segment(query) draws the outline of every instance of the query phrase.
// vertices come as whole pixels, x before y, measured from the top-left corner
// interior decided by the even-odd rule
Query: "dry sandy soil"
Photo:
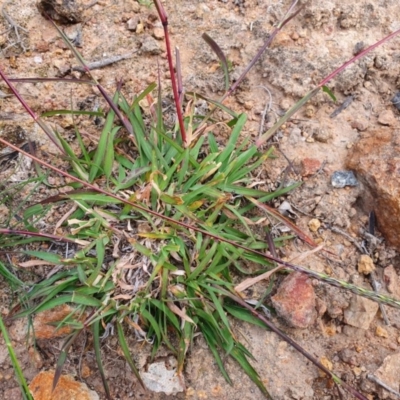
[[[362,243],[361,230],[366,228],[368,215],[358,200],[363,194],[361,186],[336,189],[330,184],[333,171],[345,169],[345,159],[363,132],[378,127],[378,117],[391,108],[398,124],[399,117],[390,100],[399,89],[400,38],[395,38],[350,67],[330,84],[338,100],[336,105],[327,95],[318,95],[275,135],[271,143],[278,149],[277,158],[266,162],[261,175],[269,185],[279,184],[284,180],[303,180],[303,185],[285,199],[290,203],[295,223],[340,257],[333,260],[314,254],[302,262],[310,268],[369,287],[368,280],[357,274],[357,262],[361,254],[351,240]],[[377,0],[350,2],[332,1],[305,1],[304,11],[286,26],[227,104],[238,112],[248,112],[249,119],[243,134],[256,138],[276,121],[278,117],[330,72],[364,48],[400,27],[400,3],[396,0]],[[232,77],[237,77],[266,39],[289,5],[290,1],[260,0],[169,0],[164,2],[169,16],[172,42],[180,48],[185,89],[218,98],[223,92],[223,76],[216,56],[200,37],[206,31],[221,47],[232,64]],[[393,310],[388,310],[391,326],[385,326],[379,311],[364,330],[357,318],[352,326],[344,321],[344,312],[353,300],[350,293],[316,284],[319,315],[314,325],[306,329],[290,328],[277,318],[273,321],[318,359],[322,359],[344,380],[372,399],[398,399],[366,376],[377,372],[388,356],[395,371],[399,371],[400,333],[400,315]],[[116,78],[124,78],[126,93],[138,93],[157,78],[157,60],[160,66],[163,85],[167,93],[169,85],[164,43],[155,10],[132,0],[100,0],[84,11],[81,24],[63,24],[68,36],[78,38],[81,53],[89,61],[135,52],[130,58],[93,72],[110,94],[114,90]],[[186,392],[169,395],[144,392],[117,351],[115,337],[106,341],[103,348],[107,374],[115,399],[262,399],[261,393],[232,360],[227,360],[227,367],[234,383],[233,388],[225,382],[202,338],[198,337],[189,355],[185,371]],[[64,75],[76,62],[51,25],[40,15],[34,1],[12,0],[3,5],[6,12],[20,26],[21,44],[9,47],[16,39],[15,32],[0,35],[0,66],[10,77],[55,77]],[[275,399],[337,399],[338,394],[312,364],[270,332],[248,325],[236,324],[237,334],[244,339],[257,360],[254,364]],[[71,88],[59,83],[16,86],[37,114],[55,108],[69,108],[71,103],[86,102],[93,106],[98,93],[86,87]],[[43,350],[39,362],[34,362],[26,350],[22,322],[9,328],[28,382],[40,371],[54,367],[61,339],[39,342]],[[43,151],[53,151],[44,137],[12,97],[0,100],[0,135],[14,137],[18,126],[38,141]],[[92,351],[84,351],[84,339],[73,350],[66,367],[66,372],[85,382],[104,399],[104,394]],[[18,389],[3,341],[0,338],[0,399],[18,399]],[[398,253],[382,241],[373,254],[378,276],[391,264],[398,273]],[[282,250],[281,256],[291,260],[308,249],[301,242],[294,241]],[[131,348],[140,367],[146,368],[149,349],[132,341]],[[1,310],[5,316],[10,306],[10,293],[0,280]],[[334,118],[330,116],[348,96],[354,96],[351,104]],[[387,372],[380,375],[395,391],[399,392],[399,378],[389,378]],[[308,222],[316,217],[323,225],[315,232],[309,232]],[[59,119],[58,124],[68,134],[69,122]],[[8,21],[0,18],[0,33],[9,27]],[[159,356],[164,361],[169,355],[165,349]],[[332,227],[339,229],[349,237],[333,232]],[[136,26],[136,31],[127,29],[129,24]],[[6,86],[0,83],[0,89],[6,92]]]

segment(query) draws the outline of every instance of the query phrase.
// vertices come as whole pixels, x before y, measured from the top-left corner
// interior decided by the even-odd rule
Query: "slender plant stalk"
[[[273,136],[280,127],[290,118],[324,86],[337,75],[350,65],[376,48],[400,33],[400,28],[394,32],[368,47],[357,55],[353,57],[331,73],[318,84],[315,88],[310,91],[281,117],[269,130],[256,141],[256,144],[258,147],[262,145]]]
[[[17,230],[0,228],[0,234],[9,235],[22,235],[39,237],[45,240],[45,239],[54,240],[58,242],[80,243],[79,242],[79,240],[63,237],[61,236],[44,233],[38,232],[34,232],[22,230]]]
[[[172,87],[178,120],[182,141],[187,146],[187,140],[182,111],[182,108],[180,102],[180,98],[175,73],[173,62],[173,58],[171,48],[168,27],[168,17],[166,12],[160,0],[154,0],[155,5],[160,19],[163,26],[165,38],[166,48]]]
[[[177,81],[178,87],[179,101],[181,109],[182,109],[184,91],[182,74],[181,63],[180,51],[178,47],[175,47],[176,61],[176,67]]]
[[[248,73],[254,66],[264,52],[271,44],[276,36],[288,22],[294,18],[302,10],[303,6],[293,13],[291,12],[297,4],[299,0],[294,0],[285,15],[256,54],[245,69],[237,80],[218,101],[219,103],[223,103],[237,88],[242,82]],[[207,122],[211,117],[217,106],[214,106],[206,116],[202,122],[195,131],[193,135],[195,138],[205,127]]]
[[[15,96],[35,122],[40,126],[54,144],[61,152],[65,154],[65,153],[62,147],[53,132],[45,123],[30,107],[25,101],[5,74],[0,67],[0,75]]]
[[[34,400],[31,394],[27,383],[23,374],[17,358],[13,348],[1,315],[0,316],[0,331],[4,338],[10,358],[17,378],[18,383],[20,387],[24,400]]]
[[[221,286],[217,288],[228,297],[237,303],[251,312],[254,316],[265,324],[275,333],[285,341],[293,347],[325,373],[332,378],[334,382],[342,386],[354,396],[358,399],[363,400],[369,400],[358,392],[352,387],[346,383],[342,381],[339,377],[334,374],[310,354],[288,336],[280,330],[266,318],[243,300],[239,297],[222,288]]]
[[[303,6],[302,6],[296,11],[291,15],[292,11],[298,2],[298,0],[294,0],[291,5],[289,9],[285,15],[283,19],[273,31],[263,45],[259,50],[237,80],[228,90],[219,101],[222,102],[221,103],[233,93],[241,83],[247,74],[254,66],[266,49],[269,47],[276,36],[288,22],[296,16],[302,10]]]
[[[348,290],[356,294],[370,299],[396,308],[400,308],[400,301],[388,296],[370,291],[339,279],[333,278],[325,274],[310,270],[304,267],[287,262],[271,255],[260,252],[219,236],[197,226],[178,221],[152,210],[146,208],[128,200],[122,198],[85,181],[73,176],[62,170],[46,162],[10,143],[0,137],[0,142],[21,153],[42,165],[68,178],[73,181],[80,183],[96,192],[106,195],[132,207],[133,208],[157,217],[167,222],[173,226],[177,226],[206,235],[216,240],[224,242],[246,251],[260,256],[277,263],[289,269],[303,273],[318,280],[340,288]]]

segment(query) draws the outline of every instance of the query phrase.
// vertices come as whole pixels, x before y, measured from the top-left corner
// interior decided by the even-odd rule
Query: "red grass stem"
[[[49,138],[62,153],[65,153],[63,149],[59,143],[51,129],[40,119],[25,101],[11,82],[3,72],[2,68],[0,68],[0,75],[1,77],[15,96],[32,118],[43,130]]]
[[[321,81],[318,85],[318,87],[322,87],[338,74],[341,72],[350,65],[374,49],[392,38],[400,33],[400,29],[399,29],[394,32],[368,47],[345,63],[334,71]]]
[[[182,141],[186,146],[187,140],[183,117],[182,110],[180,102],[180,98],[175,73],[172,57],[172,54],[169,36],[168,25],[168,18],[164,8],[163,7],[160,0],[154,0],[154,3],[163,26],[166,46],[168,65],[169,63],[170,78],[172,86],[178,121],[180,129]]]

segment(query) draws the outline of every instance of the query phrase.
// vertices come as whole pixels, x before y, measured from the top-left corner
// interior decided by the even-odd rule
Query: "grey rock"
[[[331,179],[331,183],[333,187],[338,188],[343,188],[347,186],[357,186],[358,182],[355,176],[353,171],[335,171],[332,176]]]
[[[400,111],[400,92],[398,92],[392,99],[391,101],[396,108]]]
[[[376,302],[354,294],[350,303],[350,307],[344,311],[344,322],[349,325],[366,330],[368,329],[378,310],[379,306]]]
[[[145,37],[142,43],[142,47],[141,48],[142,52],[146,54],[157,55],[161,53],[161,51],[160,47],[158,43],[153,37],[149,36]]]

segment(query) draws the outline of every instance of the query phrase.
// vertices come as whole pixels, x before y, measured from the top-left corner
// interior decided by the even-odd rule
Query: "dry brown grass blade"
[[[269,279],[269,277],[280,270],[286,268],[282,266],[278,266],[270,271],[268,271],[258,276],[251,278],[246,279],[234,288],[237,293],[239,294],[248,288],[261,281]]]

